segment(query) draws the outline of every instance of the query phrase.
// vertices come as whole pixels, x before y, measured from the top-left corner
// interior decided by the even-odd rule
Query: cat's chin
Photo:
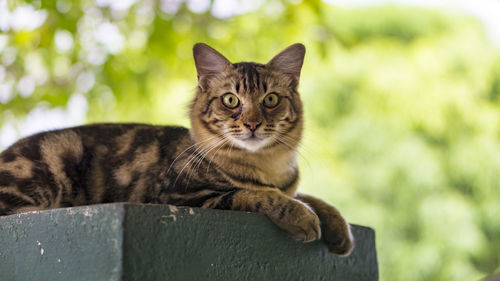
[[[271,140],[270,138],[264,138],[264,139],[256,137],[248,137],[250,138],[242,139],[234,139],[232,140],[235,145],[250,152],[256,152],[261,149],[270,144]]]

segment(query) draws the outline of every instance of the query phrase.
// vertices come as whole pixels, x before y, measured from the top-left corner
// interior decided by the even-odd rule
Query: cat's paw
[[[311,208],[300,202],[294,201],[291,205],[286,207],[282,212],[278,218],[277,225],[298,241],[305,242],[311,242],[321,238],[321,232],[320,221],[318,217]]]
[[[322,214],[321,226],[323,234],[323,239],[327,245],[330,252],[342,256],[347,256],[351,253],[354,248],[354,239],[351,232],[349,224],[338,214],[333,214],[329,215]]]

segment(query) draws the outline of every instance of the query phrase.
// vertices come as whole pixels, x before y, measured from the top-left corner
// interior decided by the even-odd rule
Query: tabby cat
[[[295,44],[282,51],[266,64],[248,62],[232,63],[221,54],[207,45],[199,43],[194,46],[193,51],[198,77],[198,89],[190,107],[191,129],[169,126],[155,126],[143,124],[94,124],[40,133],[20,140],[0,154],[0,216],[29,211],[112,202],[154,203],[262,213],[296,240],[307,242],[323,238],[330,251],[339,255],[347,255],[353,250],[353,238],[348,224],[335,208],[312,196],[296,193],[299,177],[296,154],[303,127],[302,105],[297,89],[305,52],[303,44]]]

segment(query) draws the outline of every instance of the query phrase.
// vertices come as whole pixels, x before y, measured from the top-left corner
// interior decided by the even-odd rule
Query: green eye
[[[232,109],[237,107],[239,104],[239,100],[237,96],[231,93],[226,93],[221,97],[222,99],[222,103],[227,107]]]
[[[269,93],[264,99],[264,105],[269,108],[273,108],[273,107],[277,106],[280,100],[278,95],[275,93]]]

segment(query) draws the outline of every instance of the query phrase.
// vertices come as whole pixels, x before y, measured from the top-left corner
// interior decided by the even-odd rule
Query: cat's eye
[[[275,93],[270,93],[265,97],[263,102],[265,106],[269,108],[273,108],[273,107],[277,106],[280,100],[279,96]]]
[[[237,107],[239,104],[239,100],[237,96],[231,93],[226,93],[221,97],[222,101],[223,104],[227,107],[232,109]]]

